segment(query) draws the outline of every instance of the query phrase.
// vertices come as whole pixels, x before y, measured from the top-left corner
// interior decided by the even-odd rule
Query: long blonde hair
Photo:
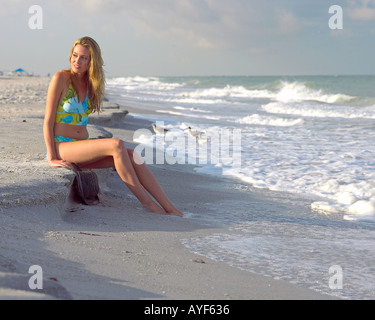
[[[101,50],[99,46],[95,40],[91,38],[86,36],[76,40],[70,52],[69,57],[70,62],[74,49],[77,45],[81,45],[89,50],[90,54],[90,63],[88,73],[88,83],[89,97],[91,105],[93,112],[100,112],[101,107],[102,103],[102,98],[104,94],[105,84],[105,77],[103,67],[104,63],[101,54]],[[71,73],[72,76],[72,70]]]

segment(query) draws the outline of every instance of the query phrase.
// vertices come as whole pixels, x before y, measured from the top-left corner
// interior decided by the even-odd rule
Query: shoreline
[[[28,95],[26,91],[26,103],[0,104],[3,113],[0,119],[0,156],[1,161],[0,208],[0,299],[84,299],[195,300],[308,299],[336,299],[301,286],[244,271],[193,253],[183,245],[182,239],[202,237],[221,231],[219,227],[202,225],[185,218],[157,215],[145,212],[123,184],[115,172],[101,169],[101,201],[99,205],[91,207],[68,203],[67,196],[73,175],[69,170],[49,167],[45,159],[45,150],[42,132],[44,104],[41,100],[26,106]],[[205,213],[222,199],[239,199],[240,193],[231,187],[232,182],[225,179],[195,173],[191,165],[151,165],[150,168],[174,204],[183,211]],[[123,107],[109,101],[103,114],[90,116],[90,135],[98,137],[104,135],[125,138],[127,147],[135,147],[131,137],[136,129],[151,126],[150,121],[133,118],[134,107]],[[43,269],[44,289],[31,291],[28,287],[29,274],[28,270],[31,265],[40,265]],[[259,199],[255,193],[254,198],[267,207],[267,199]],[[126,128],[121,127],[124,117]],[[125,109],[131,113],[124,116]]]

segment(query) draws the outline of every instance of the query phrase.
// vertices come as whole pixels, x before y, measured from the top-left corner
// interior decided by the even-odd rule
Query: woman
[[[139,155],[125,147],[124,142],[118,139],[98,139],[88,140],[89,136],[87,129],[87,117],[92,112],[99,112],[104,90],[104,81],[103,62],[99,46],[92,38],[82,37],[75,42],[70,53],[70,69],[58,72],[53,77],[49,86],[46,105],[46,111],[43,130],[47,151],[47,157],[49,164],[56,167],[63,166],[70,166],[70,162],[75,162],[82,168],[106,168],[115,167],[117,172],[123,181],[146,209],[151,212],[177,215],[182,216],[182,212],[175,208],[163,191],[154,177],[145,164],[139,165],[133,159]],[[149,194],[156,200],[158,204],[151,198]]]

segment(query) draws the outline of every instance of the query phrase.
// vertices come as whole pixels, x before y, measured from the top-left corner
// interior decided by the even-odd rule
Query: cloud
[[[347,11],[350,19],[358,21],[370,21],[375,20],[375,0],[362,0],[358,1],[354,0],[355,1],[350,1],[350,6]]]
[[[179,40],[193,46],[205,48],[214,48],[216,45],[210,36],[210,29],[217,18],[214,11],[210,9],[206,2],[201,0],[181,0],[177,1],[163,0],[156,0],[152,1],[140,0],[136,1],[128,0],[82,0],[78,2],[71,0],[67,0],[66,3],[72,13],[79,17],[81,12],[85,12],[85,23],[89,25],[95,25],[106,28],[103,24],[116,24],[118,31],[131,28],[135,36],[142,37]]]
[[[81,12],[85,12],[85,19],[104,23],[117,22],[120,29],[131,28],[136,36],[167,40],[201,49],[216,49],[241,46],[263,36],[294,34],[300,30],[300,23],[294,14],[280,5],[276,6],[264,0],[234,0],[230,1],[224,0],[155,0],[151,1],[143,0],[82,0],[78,2],[71,0],[65,0],[66,5],[72,13],[78,13],[77,18]],[[89,25],[93,22],[86,21]]]
[[[296,33],[300,30],[301,26],[298,20],[293,13],[284,9],[282,9],[277,11],[277,21],[279,25],[278,31],[282,34],[292,34]]]

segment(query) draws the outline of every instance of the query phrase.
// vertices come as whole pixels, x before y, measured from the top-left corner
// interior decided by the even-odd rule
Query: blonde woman
[[[154,177],[145,164],[139,165],[133,159],[138,155],[132,150],[126,148],[123,141],[118,139],[98,139],[88,140],[89,136],[86,126],[88,115],[93,112],[99,112],[101,105],[104,88],[104,81],[103,62],[100,48],[94,39],[87,37],[82,37],[75,42],[70,52],[70,69],[58,72],[53,77],[49,85],[43,131],[46,145],[48,162],[53,166],[70,166],[70,162],[75,162],[82,168],[104,168],[115,167],[117,172],[125,184],[138,199],[144,208],[151,212],[177,215],[182,216],[182,212],[175,208],[163,191]],[[150,193],[157,203],[151,198]]]

